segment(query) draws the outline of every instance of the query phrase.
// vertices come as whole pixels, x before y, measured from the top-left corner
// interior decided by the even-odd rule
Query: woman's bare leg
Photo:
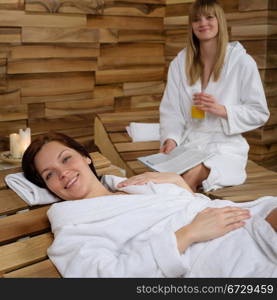
[[[206,167],[202,164],[200,164],[195,167],[182,174],[183,179],[184,179],[194,192],[196,192],[198,187],[201,186],[202,182],[207,178],[210,172],[210,169]]]
[[[269,215],[267,216],[265,220],[270,224],[271,224],[271,225],[276,232],[277,232],[277,208],[275,208],[275,209],[271,211]]]

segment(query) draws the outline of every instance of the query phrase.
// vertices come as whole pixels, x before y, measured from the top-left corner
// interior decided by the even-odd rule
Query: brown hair
[[[213,71],[213,78],[215,82],[219,79],[224,62],[228,40],[229,41],[227,24],[224,12],[222,7],[218,4],[216,0],[196,0],[191,7],[189,15],[189,28],[187,45],[186,62],[186,67],[185,69],[189,84],[193,85],[201,76],[203,66],[200,60],[200,45],[198,39],[193,32],[192,27],[192,22],[196,19],[198,15],[207,15],[211,13],[214,14],[217,19],[218,23],[218,32],[217,55],[217,59]]]
[[[35,157],[44,145],[52,141],[58,142],[70,148],[75,150],[83,156],[90,158],[91,162],[89,165],[90,168],[97,178],[100,179],[96,171],[91,158],[88,151],[79,143],[70,137],[64,134],[56,132],[50,132],[41,136],[32,141],[32,142],[29,146],[24,153],[22,160],[22,169],[25,177],[30,181],[38,186],[43,188],[47,188],[46,184],[36,169],[34,161]]]

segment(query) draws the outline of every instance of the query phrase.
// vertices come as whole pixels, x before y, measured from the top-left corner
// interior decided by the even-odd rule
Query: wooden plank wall
[[[93,120],[96,113],[119,111],[146,110],[158,107],[165,85],[168,64],[184,46],[187,32],[188,10],[193,0],[17,0],[0,0],[0,151],[8,149],[8,134],[22,128],[31,127],[33,137],[51,129],[57,130],[70,135],[86,145],[90,151],[94,151],[93,136]],[[250,158],[258,161],[276,157],[277,151],[276,46],[276,0],[220,0],[226,12],[232,40],[240,40],[258,64],[264,84],[271,113],[270,121],[263,127],[245,135],[251,145]]]
[[[276,51],[277,45],[277,10],[277,0],[218,0],[223,7],[226,14],[231,40],[237,40],[241,42],[256,61],[259,69],[264,86],[271,115],[269,120],[265,126],[245,134],[245,136],[250,144],[250,159],[254,160],[258,162],[272,159],[277,160],[277,62],[277,55]],[[193,0],[166,0],[166,15],[164,20],[166,39],[165,52],[167,68],[169,63],[175,56],[185,45],[187,33],[188,13],[189,8]]]
[[[0,145],[0,150],[8,150],[8,133],[17,132],[19,128],[31,127],[33,137],[51,129],[66,133],[83,143],[92,151],[93,147],[93,122],[95,113],[153,108],[159,105],[164,86],[164,71],[165,67],[164,50],[165,37],[163,32],[165,11],[165,1],[157,0],[53,0],[0,0]]]

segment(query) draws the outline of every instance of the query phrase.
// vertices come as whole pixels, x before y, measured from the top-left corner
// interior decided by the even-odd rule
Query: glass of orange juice
[[[201,110],[194,105],[192,105],[191,108],[191,117],[194,119],[204,119],[205,117],[205,111]],[[193,87],[192,96],[193,98],[194,94],[196,94],[200,92],[200,91],[194,88]],[[202,93],[202,90],[201,91]]]
[[[192,105],[191,110],[191,117],[193,118],[200,119],[204,119],[205,117],[205,111],[198,109],[196,106]]]

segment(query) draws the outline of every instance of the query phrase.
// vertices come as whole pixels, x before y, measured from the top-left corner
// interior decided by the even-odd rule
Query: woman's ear
[[[88,165],[92,163],[90,162],[92,162],[90,158],[86,157],[86,160]]]

